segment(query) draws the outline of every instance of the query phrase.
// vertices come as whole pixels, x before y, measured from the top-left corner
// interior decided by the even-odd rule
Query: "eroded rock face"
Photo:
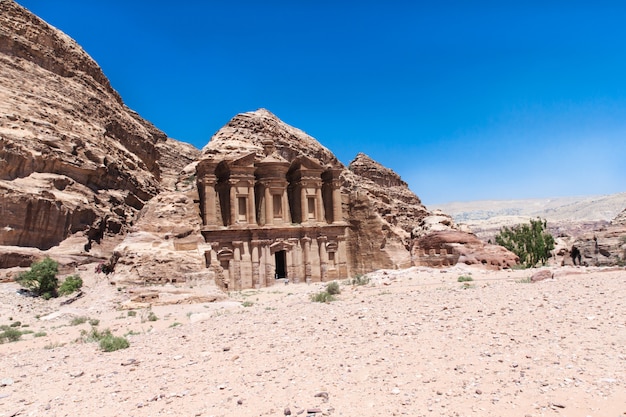
[[[125,106],[96,63],[70,38],[10,0],[2,0],[0,4],[0,244],[45,249],[57,245],[71,234],[82,231],[92,240],[98,240],[105,234],[115,234],[125,231],[146,202],[166,186],[174,185],[174,176],[200,152],[174,141]]]
[[[411,250],[414,265],[419,266],[442,267],[462,263],[469,265],[481,265],[494,269],[509,268],[517,264],[519,260],[517,256],[501,246],[486,244],[472,234],[464,232],[451,230],[433,232],[416,239]]]
[[[626,210],[625,208],[612,222],[612,224],[618,226],[626,226]]]
[[[343,175],[345,188],[348,192],[349,200],[348,204],[350,229],[349,241],[354,255],[352,268],[355,273],[363,273],[380,268],[403,268],[411,266],[411,262],[409,249],[411,245],[411,231],[420,220],[430,215],[417,196],[409,190],[408,186],[396,173],[380,164],[361,152],[351,163]]]

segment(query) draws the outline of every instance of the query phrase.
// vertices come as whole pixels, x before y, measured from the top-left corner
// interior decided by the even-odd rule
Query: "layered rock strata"
[[[76,232],[84,232],[88,242],[98,241],[106,234],[116,234],[126,230],[146,202],[166,186],[173,186],[176,174],[199,154],[194,148],[174,141],[126,107],[97,64],[70,38],[10,0],[2,0],[0,7],[0,245],[49,249]]]

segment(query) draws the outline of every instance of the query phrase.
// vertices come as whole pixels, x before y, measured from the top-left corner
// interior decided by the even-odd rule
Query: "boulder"
[[[536,282],[545,280],[553,278],[553,274],[552,271],[545,269],[539,270],[541,271],[536,272],[532,275],[530,279],[532,283]]]

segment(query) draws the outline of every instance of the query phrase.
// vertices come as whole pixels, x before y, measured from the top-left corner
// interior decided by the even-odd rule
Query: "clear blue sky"
[[[263,107],[319,140],[347,164],[361,151],[398,172],[425,204],[484,199],[505,199],[614,193],[626,191],[626,2],[580,1],[341,1],[320,0],[266,1],[17,0],[21,4],[75,39],[99,64],[128,105],[172,137],[200,147],[235,114]]]

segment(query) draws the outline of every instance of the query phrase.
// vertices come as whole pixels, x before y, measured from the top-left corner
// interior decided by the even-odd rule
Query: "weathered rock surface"
[[[201,225],[196,191],[191,190],[184,192],[163,192],[148,202],[140,214],[136,223],[120,244],[114,249],[115,271],[111,280],[136,283],[177,283],[198,280],[214,281],[213,272],[205,268],[204,251],[204,240],[200,233]]]
[[[172,187],[179,171],[196,157],[200,151],[171,139],[126,107],[96,63],[71,39],[12,1],[0,1],[0,219],[0,245],[49,249],[76,232],[84,232],[90,241],[97,241],[107,234],[115,234],[126,231],[143,205],[165,187]]]
[[[626,226],[626,209],[624,209],[612,222],[612,224],[618,226]]]
[[[373,160],[363,153],[359,153],[349,166],[345,175],[344,187],[349,195],[348,213],[351,234],[349,239],[355,255],[352,270],[361,273],[380,268],[404,268],[412,265],[409,250],[411,244],[411,231],[420,220],[430,215],[417,196],[409,189],[407,184],[396,173]]]
[[[482,265],[493,269],[509,268],[518,263],[518,256],[500,246],[485,243],[472,234],[459,231],[451,230],[447,231],[436,231],[415,239],[411,252],[414,265],[421,266],[441,267],[454,265],[459,262],[469,265]]]
[[[535,282],[543,281],[544,280],[553,278],[553,272],[547,269],[543,269],[536,272],[531,276],[530,281],[534,283]]]

